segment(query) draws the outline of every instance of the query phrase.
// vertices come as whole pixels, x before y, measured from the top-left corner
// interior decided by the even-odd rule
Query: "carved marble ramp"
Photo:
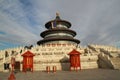
[[[111,60],[113,64],[113,68],[115,69],[119,69],[120,71],[120,58],[111,58]]]

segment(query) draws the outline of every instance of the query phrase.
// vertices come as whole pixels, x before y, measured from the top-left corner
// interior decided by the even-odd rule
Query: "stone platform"
[[[120,71],[118,70],[102,69],[85,69],[87,70],[82,70],[77,72],[75,71],[70,71],[72,72],[68,71],[58,71],[55,73],[49,72],[51,73],[42,72],[38,71],[31,73],[33,72],[22,73],[24,72],[19,72],[15,73],[16,80],[120,80]],[[10,73],[4,73],[0,72],[0,80],[8,80],[8,77]]]

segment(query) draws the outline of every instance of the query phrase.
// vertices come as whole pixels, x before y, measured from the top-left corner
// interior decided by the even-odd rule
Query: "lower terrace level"
[[[77,72],[75,71],[57,71],[56,73],[50,72],[50,73],[39,71],[29,72],[23,73],[25,72],[16,72],[14,73],[16,80],[120,80],[120,72],[119,70],[103,69],[87,69],[85,70],[81,70]],[[6,72],[2,73],[4,72],[0,72],[0,80],[8,80],[8,78],[10,74],[10,72],[4,73]]]

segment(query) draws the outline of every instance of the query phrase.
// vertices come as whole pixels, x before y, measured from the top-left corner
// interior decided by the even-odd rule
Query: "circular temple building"
[[[62,20],[59,15],[60,14],[56,13],[56,18],[55,19],[50,21],[45,24],[45,26],[47,29],[47,30],[42,32],[40,35],[43,39],[44,37],[44,39],[37,42],[38,45],[45,44],[60,44],[58,43],[63,44],[67,44],[71,43],[76,45],[80,43],[80,41],[79,40],[74,38],[76,36],[76,32],[68,28],[72,27],[71,26],[71,23],[65,20]]]

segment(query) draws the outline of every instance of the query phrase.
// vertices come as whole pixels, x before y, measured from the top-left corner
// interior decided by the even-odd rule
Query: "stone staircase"
[[[0,71],[3,71],[4,65],[3,60],[0,60]]]
[[[10,59],[11,58],[7,57],[4,62],[3,58],[0,62],[0,71],[3,71],[4,69],[4,63],[10,63]]]
[[[114,70],[115,69],[119,69],[120,71],[120,58],[110,58],[112,62]]]

